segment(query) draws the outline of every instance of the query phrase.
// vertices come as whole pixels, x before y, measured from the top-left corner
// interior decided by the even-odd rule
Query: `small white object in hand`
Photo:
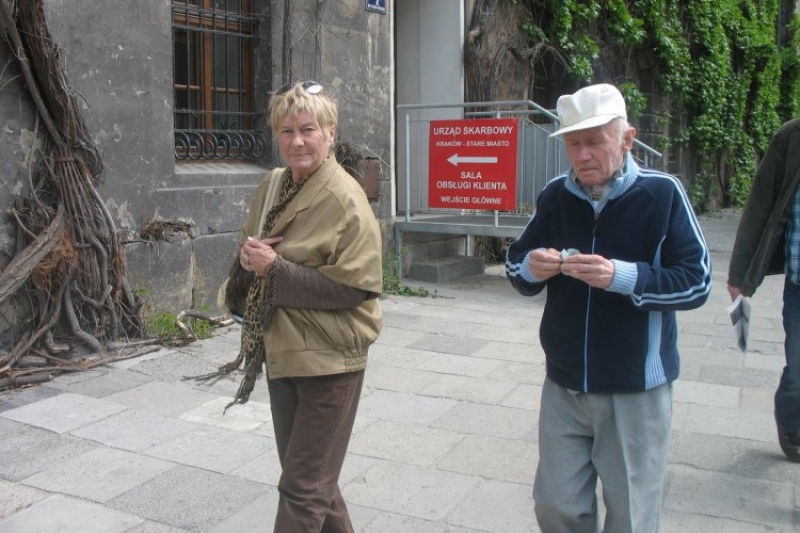
[[[569,257],[574,255],[578,255],[580,252],[579,250],[572,248],[568,248],[570,249],[565,249],[560,252],[560,257],[561,261],[565,260]]]

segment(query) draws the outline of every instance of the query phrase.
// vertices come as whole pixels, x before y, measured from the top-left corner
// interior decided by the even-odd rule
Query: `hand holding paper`
[[[733,302],[726,308],[733,328],[734,337],[738,347],[742,353],[746,352],[748,343],[749,333],[749,326],[751,314],[751,305],[740,293]]]

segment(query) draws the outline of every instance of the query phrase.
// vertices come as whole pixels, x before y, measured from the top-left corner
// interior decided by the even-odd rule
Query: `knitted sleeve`
[[[270,275],[272,303],[275,307],[330,310],[345,309],[355,307],[367,300],[379,296],[374,293],[340,284],[323,275],[318,269],[294,263],[279,256],[272,265]]]

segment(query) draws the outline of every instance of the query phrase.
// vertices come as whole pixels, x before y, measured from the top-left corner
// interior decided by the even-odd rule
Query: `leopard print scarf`
[[[233,405],[247,403],[256,381],[262,370],[262,365],[266,364],[265,354],[264,331],[268,326],[272,311],[272,304],[271,291],[274,269],[270,269],[269,275],[256,277],[248,292],[243,316],[240,353],[235,362],[225,365],[229,368],[235,364],[231,370],[238,368],[244,359],[244,375],[233,401],[226,406],[225,410]],[[285,210],[294,197],[298,194],[307,179],[296,183],[292,179],[291,168],[285,174],[277,202],[268,213],[260,233],[262,237],[268,235],[277,219]]]

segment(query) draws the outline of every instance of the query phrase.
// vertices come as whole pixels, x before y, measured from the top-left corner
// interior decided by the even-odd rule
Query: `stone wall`
[[[146,295],[150,309],[180,310],[214,304],[216,292],[235,253],[236,237],[249,207],[249,196],[267,170],[280,163],[273,147],[258,164],[181,164],[175,163],[173,133],[172,22],[171,0],[44,0],[45,12],[52,35],[62,48],[67,74],[73,88],[83,97],[86,123],[107,167],[99,190],[113,217],[126,248],[131,286]],[[381,160],[381,198],[373,204],[379,217],[386,220],[390,215],[389,164],[391,129],[391,49],[390,16],[366,12],[363,0],[284,2],[256,1],[261,19],[257,57],[257,108],[266,111],[269,89],[290,80],[314,79],[322,83],[340,104],[339,139],[353,143],[364,156]],[[37,156],[30,148],[41,143],[44,129],[39,127],[39,139],[33,139],[34,111],[5,41],[0,43],[0,60],[6,67],[2,73],[0,97],[0,204],[5,209],[29,189],[28,167]],[[0,219],[0,252],[5,263],[16,254],[16,224],[6,213]],[[187,231],[168,232],[166,239],[153,243],[141,237],[142,228],[154,221],[192,227]],[[283,6],[292,5],[287,25]],[[283,27],[290,28],[290,40],[283,39]]]

